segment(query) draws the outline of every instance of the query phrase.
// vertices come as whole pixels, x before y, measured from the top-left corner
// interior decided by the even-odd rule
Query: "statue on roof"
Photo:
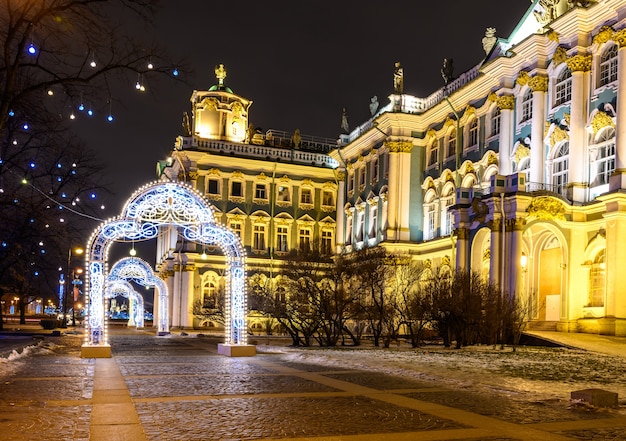
[[[400,62],[396,62],[395,64],[394,79],[394,93],[398,94],[402,94],[403,92],[403,69]]]
[[[485,32],[485,35],[482,41],[483,48],[487,56],[491,52],[497,41],[497,37],[495,36],[496,32],[496,28],[488,27]]]
[[[215,75],[218,80],[218,84],[219,86],[223,86],[224,79],[226,78],[227,74],[226,70],[223,64],[218,64],[220,65],[215,67]]]
[[[372,116],[374,116],[379,106],[378,100],[377,96],[373,96],[369,105],[370,112]]]
[[[191,125],[189,116],[188,112],[183,112],[182,125],[182,135],[185,136],[191,136]]]
[[[452,81],[453,77],[453,69],[454,71],[453,63],[453,59],[451,58],[444,58],[443,63],[441,71],[442,77],[446,86]]]
[[[349,126],[348,121],[347,112],[345,108],[343,108],[342,111],[341,128],[347,133],[349,133]]]

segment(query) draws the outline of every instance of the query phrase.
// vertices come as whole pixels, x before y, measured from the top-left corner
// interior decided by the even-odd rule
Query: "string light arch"
[[[128,281],[122,280],[112,280],[106,284],[104,299],[107,300],[120,296],[124,297],[129,299],[129,317],[128,326],[135,326],[138,328],[144,328],[144,302],[143,298],[133,287]]]
[[[109,345],[105,324],[104,298],[108,271],[107,263],[110,246],[117,241],[142,241],[157,238],[161,227],[176,227],[180,236],[189,241],[206,245],[219,246],[226,258],[226,270],[224,276],[226,283],[225,326],[225,345],[247,345],[246,321],[245,317],[247,306],[245,275],[245,253],[239,236],[224,226],[215,222],[212,206],[202,195],[189,185],[179,182],[152,182],[137,190],[126,203],[120,215],[104,222],[94,231],[89,240],[87,250],[86,299],[87,315],[84,347],[105,346]],[[159,319],[159,332],[163,333],[169,330],[166,314],[161,313]],[[164,288],[160,293],[160,301],[167,305],[167,292]],[[139,266],[133,267],[129,266],[127,272],[138,270]],[[139,258],[129,258],[139,262]],[[120,268],[118,275],[124,273]]]

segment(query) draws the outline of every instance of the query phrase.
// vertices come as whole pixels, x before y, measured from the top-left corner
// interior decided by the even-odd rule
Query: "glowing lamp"
[[[35,45],[32,43],[31,42],[27,49],[27,52],[32,55],[35,55],[37,53],[37,49]]]
[[[107,121],[110,122],[111,122],[115,119],[114,118],[110,113],[107,117]]]

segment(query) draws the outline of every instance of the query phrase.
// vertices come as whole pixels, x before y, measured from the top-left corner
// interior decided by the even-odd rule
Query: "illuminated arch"
[[[144,328],[144,301],[142,296],[134,290],[132,286],[129,282],[122,280],[114,280],[107,283],[105,287],[105,293],[104,298],[107,299],[113,298],[119,296],[125,297],[129,299],[129,317],[128,326],[135,326],[138,328]]]
[[[86,322],[85,349],[82,354],[94,353],[89,347],[108,346],[107,337],[104,332],[104,293],[107,276],[107,264],[108,254],[111,244],[116,241],[142,241],[156,238],[161,228],[174,226],[178,228],[178,233],[187,240],[202,244],[219,246],[226,257],[227,262],[225,274],[226,285],[225,326],[226,330],[225,345],[245,345],[247,341],[245,317],[246,306],[245,283],[245,254],[239,237],[227,228],[215,223],[212,207],[204,197],[194,189],[186,184],[178,182],[154,182],[141,188],[131,196],[120,215],[100,225],[93,233],[88,243],[87,254],[88,269],[86,279],[86,300],[88,316]]]
[[[132,281],[146,287],[156,287],[158,298],[158,303],[157,332],[160,334],[167,333],[168,329],[167,320],[167,314],[168,294],[166,286],[163,280],[156,275],[149,264],[142,259],[135,257],[129,257],[121,259],[115,263],[111,269],[107,278],[107,284],[117,281]]]

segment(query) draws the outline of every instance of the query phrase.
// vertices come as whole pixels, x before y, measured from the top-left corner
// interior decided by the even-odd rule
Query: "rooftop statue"
[[[226,70],[223,64],[218,64],[220,65],[215,67],[215,75],[218,80],[219,87],[220,86],[222,86],[225,78],[226,78],[227,74]]]
[[[372,116],[374,116],[379,106],[379,102],[378,101],[377,96],[373,96],[369,105],[370,112]]]
[[[394,93],[398,94],[402,94],[403,92],[403,69],[401,66],[400,62],[396,62],[395,64],[394,79]]]
[[[491,51],[495,45],[497,41],[497,37],[495,36],[496,32],[496,28],[491,27],[487,28],[486,27],[485,35],[483,39],[482,40],[483,47],[486,54],[488,55]]]

